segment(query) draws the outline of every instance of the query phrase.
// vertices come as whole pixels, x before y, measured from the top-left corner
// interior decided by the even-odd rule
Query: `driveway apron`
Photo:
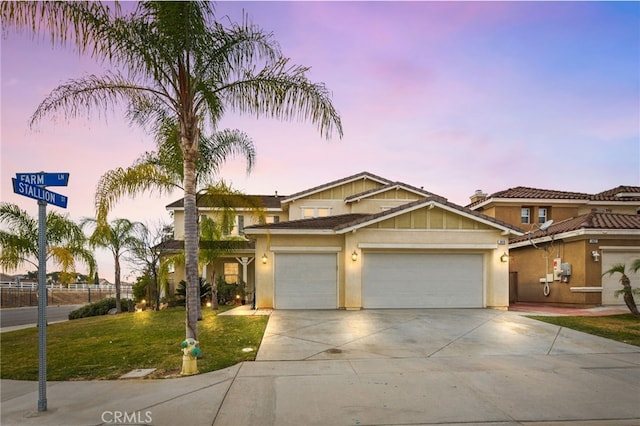
[[[256,362],[243,364],[215,420],[216,425],[259,424],[291,425],[518,424],[525,422],[544,424],[578,423],[583,424],[637,424],[640,419],[640,348],[536,321],[512,312],[484,309],[434,309],[430,310],[273,311]]]

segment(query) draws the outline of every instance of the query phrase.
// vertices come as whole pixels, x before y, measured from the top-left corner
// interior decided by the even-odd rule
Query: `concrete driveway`
[[[256,362],[243,364],[216,419],[215,424],[335,425],[440,424],[518,424],[522,422],[598,424],[638,424],[640,417],[640,348],[534,321],[516,313],[482,309],[445,309],[435,310],[291,311],[273,311]]]

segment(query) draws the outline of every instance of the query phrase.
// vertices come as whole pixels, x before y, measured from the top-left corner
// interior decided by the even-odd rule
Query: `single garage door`
[[[635,274],[629,271],[629,269],[634,260],[640,258],[640,249],[635,249],[630,247],[627,249],[602,249],[602,271],[604,272],[610,269],[616,264],[622,264],[626,266],[627,270],[627,275],[630,279],[632,288],[636,288],[640,287],[640,274]],[[618,272],[611,275],[606,275],[602,277],[602,305],[621,305],[625,306],[623,296],[615,297],[615,291],[620,290],[623,288],[619,281],[621,276]]]
[[[483,307],[483,256],[479,254],[438,254],[416,253],[365,253],[364,258],[363,289],[363,304],[365,308],[470,308]]]
[[[275,256],[275,309],[337,309],[337,255],[333,253],[293,254],[282,253]]]

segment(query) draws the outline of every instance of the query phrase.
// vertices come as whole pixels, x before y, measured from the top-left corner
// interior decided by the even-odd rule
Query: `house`
[[[629,266],[634,259],[640,258],[640,187],[630,186],[621,186],[596,194],[579,193],[523,187],[515,187],[489,195],[477,190],[472,197],[468,208],[508,223],[521,229],[525,234],[511,237],[509,244],[510,302],[531,302],[580,307],[602,305],[624,305],[623,299],[614,296],[614,292],[621,288],[618,275],[602,277],[603,273],[619,262]],[[629,273],[633,287],[640,287],[640,274]]]
[[[363,172],[286,196],[262,197],[267,220],[256,219],[251,211],[239,209],[232,231],[247,238],[212,265],[207,265],[205,274],[208,280],[218,276],[245,280],[251,294],[248,298],[259,308],[292,309],[319,309],[509,307],[508,238],[524,235],[517,227],[503,221],[449,202],[443,197],[404,183],[392,181],[367,172]],[[166,207],[174,213],[176,246],[183,237],[183,207],[179,201]],[[199,214],[216,215],[222,207],[202,196],[198,201]],[[184,276],[184,272],[176,269],[176,277]]]

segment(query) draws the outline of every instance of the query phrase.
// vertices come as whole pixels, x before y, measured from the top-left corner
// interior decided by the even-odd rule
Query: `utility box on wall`
[[[567,263],[561,263],[560,281],[563,283],[567,283],[570,281],[571,271],[571,264]]]
[[[561,280],[562,271],[561,266],[561,258],[554,258],[553,263],[553,278],[556,282]]]

